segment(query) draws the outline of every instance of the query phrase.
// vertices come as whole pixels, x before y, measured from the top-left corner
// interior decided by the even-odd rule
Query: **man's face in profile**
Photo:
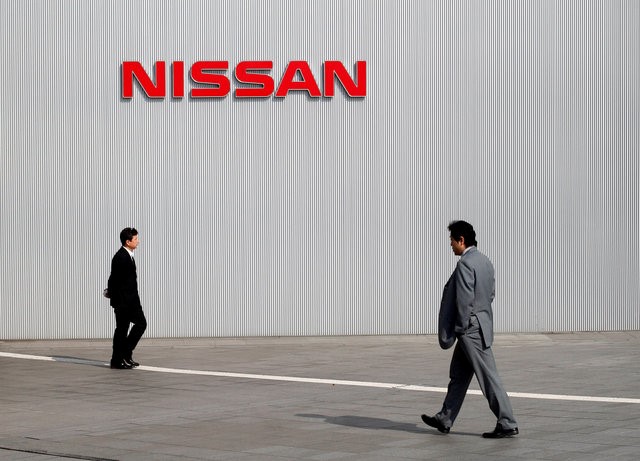
[[[138,235],[134,235],[132,239],[125,242],[125,246],[131,250],[133,251],[134,250],[137,248],[139,241]]]
[[[460,237],[460,240],[456,240],[452,237],[450,237],[451,245],[453,251],[456,256],[458,256],[462,255],[462,254],[466,248],[466,246],[464,242],[464,237]]]

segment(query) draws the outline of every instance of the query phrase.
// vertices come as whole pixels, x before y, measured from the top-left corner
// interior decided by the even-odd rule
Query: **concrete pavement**
[[[640,460],[640,332],[537,335],[497,335],[494,349],[500,373],[513,402],[521,433],[516,439],[482,440],[481,433],[492,429],[496,422],[475,382],[454,428],[445,436],[421,423],[420,414],[438,412],[444,396],[451,352],[439,350],[436,336],[409,336],[221,339],[142,339],[134,357],[143,365],[135,370],[109,370],[110,344],[109,340],[22,341],[0,341],[0,460],[266,460],[477,460]]]

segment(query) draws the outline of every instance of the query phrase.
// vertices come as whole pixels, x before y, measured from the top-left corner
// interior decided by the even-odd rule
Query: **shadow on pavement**
[[[416,424],[398,422],[380,418],[376,418],[348,415],[334,417],[330,416],[315,414],[298,414],[295,416],[310,418],[322,419],[326,422],[332,424],[358,428],[379,430],[381,429],[423,434],[429,434],[441,436],[447,436],[447,434],[443,434],[434,429],[426,427],[421,427]],[[460,432],[456,432],[451,435],[477,436],[479,434]]]
[[[52,359],[57,362],[70,363],[95,366],[98,367],[105,367],[109,368],[110,364],[107,362],[87,359],[74,357],[64,356],[52,356]]]

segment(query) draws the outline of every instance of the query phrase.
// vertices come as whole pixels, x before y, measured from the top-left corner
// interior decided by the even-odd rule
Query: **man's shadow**
[[[335,417],[315,414],[298,414],[295,416],[310,418],[322,419],[328,423],[338,425],[365,429],[382,430],[392,430],[420,434],[429,434],[441,436],[446,436],[446,434],[441,433],[434,429],[426,427],[421,427],[416,424],[398,422],[380,418],[376,418],[348,415]],[[477,434],[459,432],[455,432],[456,435],[471,435],[476,436]]]
[[[311,418],[324,419],[324,421],[331,424],[367,429],[382,429],[424,434],[429,433],[429,430],[419,427],[415,424],[397,422],[381,418],[376,418],[348,415],[335,417],[315,414],[297,414],[296,416]]]
[[[105,367],[109,368],[111,364],[100,361],[75,357],[65,356],[53,356],[51,357],[55,362],[69,363],[94,366],[99,367]]]

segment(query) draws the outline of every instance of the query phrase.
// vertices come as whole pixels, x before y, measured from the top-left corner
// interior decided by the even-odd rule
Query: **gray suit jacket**
[[[493,265],[490,260],[475,247],[471,247],[465,254],[461,256],[452,275],[444,288],[439,315],[439,343],[445,349],[451,347],[455,341],[455,338],[465,333],[469,326],[471,315],[476,315],[485,347],[490,347],[493,342],[493,316],[491,304],[495,295],[495,278]]]

